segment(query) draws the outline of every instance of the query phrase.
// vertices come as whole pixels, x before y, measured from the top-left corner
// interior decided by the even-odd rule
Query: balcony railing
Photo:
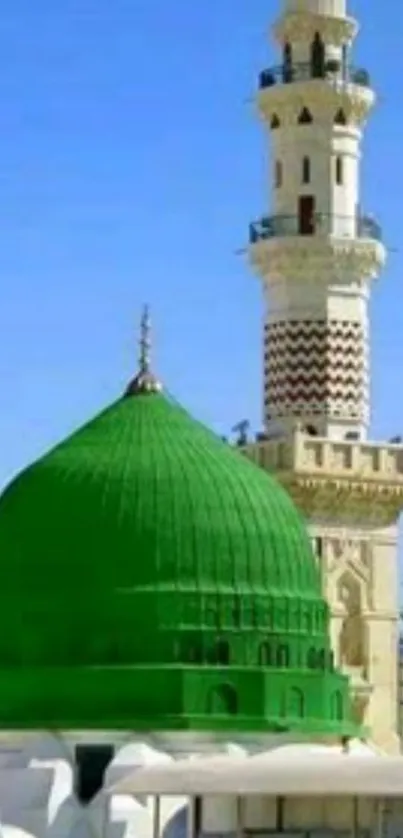
[[[354,84],[363,87],[370,87],[371,80],[368,72],[364,69],[343,65],[343,63],[336,60],[329,60],[321,67],[315,67],[309,62],[301,63],[285,64],[269,68],[262,71],[259,76],[259,88],[263,90],[278,84],[284,84],[296,82],[302,82],[314,79],[323,79],[340,83]]]
[[[255,244],[260,241],[280,237],[320,235],[351,239],[357,238],[364,239],[373,239],[377,241],[382,241],[382,229],[376,220],[369,216],[346,216],[330,214],[316,213],[309,219],[286,215],[268,216],[250,224],[249,231],[249,244]]]

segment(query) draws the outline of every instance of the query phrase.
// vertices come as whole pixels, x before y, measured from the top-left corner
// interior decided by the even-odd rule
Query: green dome
[[[0,727],[117,727],[135,729],[296,729],[347,734],[348,681],[333,669],[328,632],[329,613],[321,593],[319,575],[303,521],[287,494],[273,479],[191,417],[181,407],[161,394],[135,388],[17,477],[0,499],[1,614],[0,651]]]

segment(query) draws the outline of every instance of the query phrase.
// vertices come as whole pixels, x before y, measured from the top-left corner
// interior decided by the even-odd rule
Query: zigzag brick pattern
[[[367,420],[369,406],[369,383],[367,338],[362,323],[353,321],[325,320],[289,320],[265,324],[264,344],[265,406],[267,419],[289,415],[322,414]]]

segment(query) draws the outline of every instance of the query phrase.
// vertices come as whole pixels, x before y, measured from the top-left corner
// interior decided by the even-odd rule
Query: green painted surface
[[[348,681],[333,670],[328,633],[329,614],[322,597],[319,576],[302,519],[281,486],[163,396],[149,393],[121,399],[19,476],[0,499],[1,624],[0,641],[0,727],[127,727],[141,729],[295,729],[348,732]]]

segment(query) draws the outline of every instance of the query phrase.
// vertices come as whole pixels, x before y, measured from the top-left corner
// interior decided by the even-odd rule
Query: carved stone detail
[[[312,237],[308,242],[306,237],[284,237],[261,240],[249,247],[250,262],[257,272],[264,277],[268,285],[281,279],[291,277],[297,280],[306,280],[306,276],[326,282],[328,277],[342,282],[348,273],[349,281],[367,281],[376,277],[386,262],[386,250],[379,241],[354,238],[347,240],[331,238],[323,239],[318,236]]]
[[[340,665],[349,668],[359,668],[363,677],[367,667],[369,650],[368,645],[368,633],[365,621],[363,617],[363,604],[364,584],[351,569],[346,568],[338,580],[337,588],[338,604],[343,608],[344,614],[339,635],[339,659]]]
[[[322,515],[337,507],[339,520],[351,526],[365,519],[370,526],[386,526],[396,522],[403,507],[403,489],[394,487],[382,487],[371,482],[357,483],[328,479],[298,478],[278,473],[277,476],[291,495],[297,505],[307,518],[314,518],[318,515]]]
[[[331,576],[335,576],[338,580],[339,600],[342,593],[343,580],[346,573],[350,582],[361,586],[360,597],[360,604],[369,610],[373,610],[374,605],[373,596],[373,545],[369,539],[359,538],[352,538],[348,536],[344,538],[329,538],[327,573]],[[345,604],[341,596],[341,604]]]
[[[375,91],[367,87],[334,79],[310,79],[292,84],[278,84],[260,90],[257,97],[258,110],[263,119],[270,122],[274,112],[279,117],[281,127],[297,126],[298,118],[302,107],[307,107],[312,114],[314,121],[320,123],[322,128],[328,125],[333,127],[335,114],[339,109],[343,109],[349,126],[361,129],[376,101]]]
[[[287,41],[311,41],[317,31],[320,35],[325,43],[331,43],[337,46],[341,46],[345,43],[352,43],[358,32],[358,23],[352,18],[339,18],[321,15],[309,14],[305,11],[301,13],[297,12],[285,15],[274,25],[273,29],[274,35],[278,42],[283,44]]]

